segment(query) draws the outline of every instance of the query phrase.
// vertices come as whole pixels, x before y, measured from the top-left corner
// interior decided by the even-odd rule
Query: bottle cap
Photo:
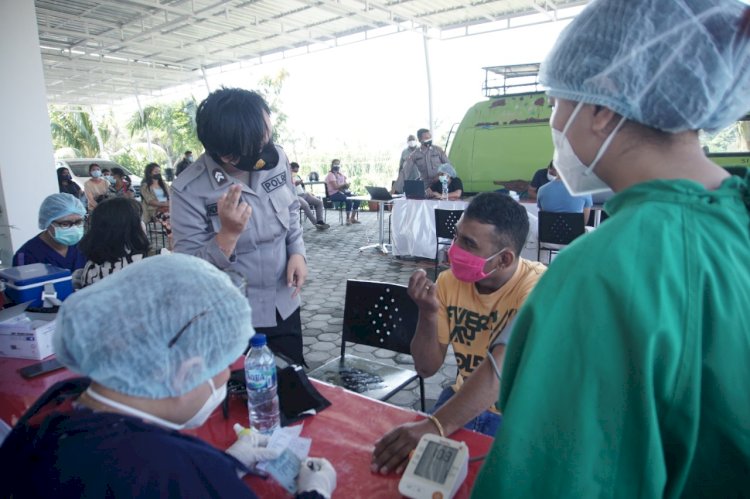
[[[261,347],[266,345],[267,344],[266,335],[257,333],[251,338],[251,347]]]

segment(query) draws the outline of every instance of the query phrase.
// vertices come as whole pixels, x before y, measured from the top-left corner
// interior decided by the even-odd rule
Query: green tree
[[[273,132],[273,141],[276,142],[283,140],[285,144],[295,141],[290,135],[287,126],[288,115],[282,109],[283,102],[281,98],[284,83],[290,75],[285,69],[281,69],[275,76],[268,75],[261,78],[258,82],[257,92],[264,98],[271,111],[271,117],[274,129]]]
[[[54,149],[69,148],[75,149],[79,157],[99,157],[103,153],[98,142],[95,129],[89,113],[81,111],[66,112],[53,107],[50,111],[50,122]],[[109,139],[110,133],[107,127],[100,126],[98,131],[104,143]]]
[[[156,104],[145,107],[142,112],[136,112],[126,124],[132,138],[137,137],[141,140],[146,140],[146,135],[150,135],[151,142],[158,145],[166,151],[168,166],[172,165],[182,154],[186,150],[200,151],[202,148],[198,140],[195,123],[195,116],[197,105],[195,99],[191,98],[177,102],[166,104]]]

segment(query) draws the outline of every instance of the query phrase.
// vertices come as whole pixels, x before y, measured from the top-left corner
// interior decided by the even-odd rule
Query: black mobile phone
[[[29,379],[60,369],[65,367],[55,358],[46,360],[19,369],[19,372],[24,378]]]

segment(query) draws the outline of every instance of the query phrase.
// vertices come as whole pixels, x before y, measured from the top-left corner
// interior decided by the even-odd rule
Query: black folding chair
[[[455,236],[455,225],[462,215],[463,210],[448,210],[435,208],[435,215],[436,243],[436,252],[434,274],[434,279],[437,279],[438,271],[438,267],[440,263],[439,254],[440,246],[449,246]],[[447,243],[444,239],[448,239]]]
[[[537,260],[541,262],[541,253],[543,250],[548,251],[549,255],[548,263],[551,262],[552,254],[557,252],[577,238],[585,233],[585,225],[582,213],[559,213],[539,211],[538,216],[538,251]]]
[[[414,381],[419,381],[421,410],[425,411],[424,381],[414,370],[356,356],[346,353],[347,342],[375,347],[411,355],[410,345],[415,332],[418,315],[418,308],[408,295],[406,286],[380,282],[347,280],[344,317],[340,356],[307,374],[311,377],[335,384],[369,397],[385,401]]]

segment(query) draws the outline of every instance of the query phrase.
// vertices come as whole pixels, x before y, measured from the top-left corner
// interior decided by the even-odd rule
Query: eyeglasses
[[[53,226],[62,228],[81,227],[84,225],[84,219],[80,219],[75,221],[53,221],[52,224]]]

